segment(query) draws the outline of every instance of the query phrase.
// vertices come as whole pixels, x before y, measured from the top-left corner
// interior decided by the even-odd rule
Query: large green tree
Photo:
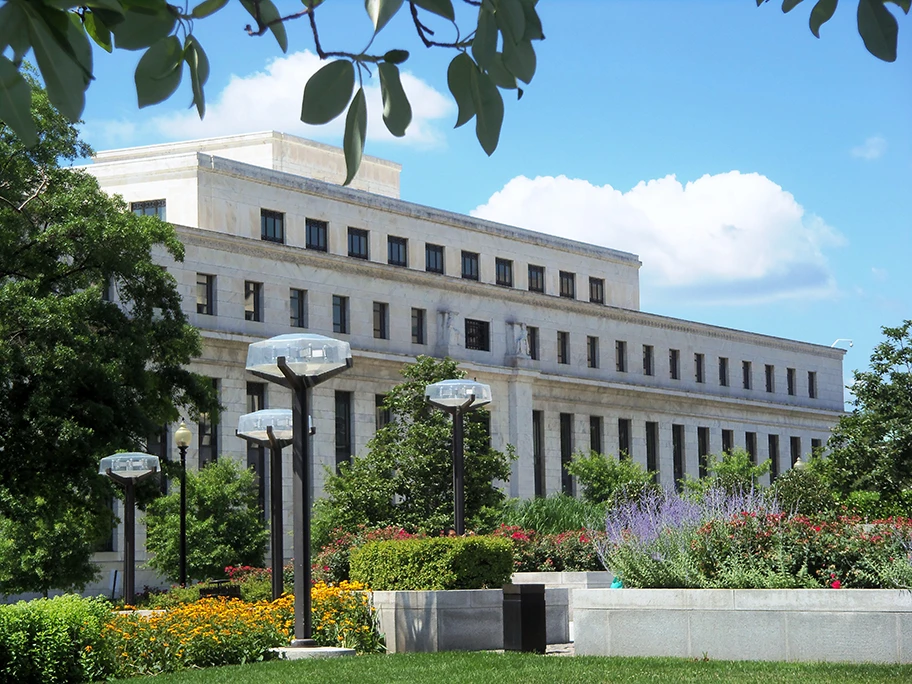
[[[0,549],[0,593],[74,586],[91,580],[92,566],[72,558],[62,567],[59,546],[65,538],[87,560],[97,538],[110,528],[111,515],[104,505],[112,490],[97,473],[99,457],[127,449],[141,449],[155,428],[178,417],[176,407],[217,409],[209,382],[184,368],[201,349],[199,335],[185,319],[174,279],[159,263],[163,255],[180,261],[184,252],[171,226],[153,217],[141,217],[129,212],[121,199],[107,196],[90,174],[65,165],[91,153],[72,124],[49,103],[46,93],[36,87],[31,92],[31,115],[38,125],[38,143],[27,148],[10,128],[0,124],[0,528],[8,533]],[[48,533],[30,536],[29,525]],[[96,514],[108,519],[93,525]],[[35,576],[33,586],[24,578]]]
[[[387,393],[384,406],[391,414],[391,421],[379,430],[367,446],[367,453],[341,466],[338,474],[330,474],[325,484],[326,498],[316,502],[315,543],[325,541],[330,530],[338,526],[350,530],[362,524],[371,527],[399,526],[409,530],[436,533],[454,528],[454,502],[451,449],[452,423],[449,415],[429,405],[424,396],[426,385],[443,380],[463,378],[465,374],[453,360],[419,356],[415,363],[406,366],[402,371],[405,381]],[[468,529],[485,526],[490,515],[504,500],[504,493],[494,485],[494,480],[506,480],[510,475],[511,447],[506,454],[491,448],[485,425],[485,409],[466,413],[464,440],[466,525]]]
[[[358,36],[361,17],[351,17],[345,33],[357,44],[368,43],[359,52],[323,46],[317,25],[329,0],[302,0],[291,12],[284,2],[281,11],[272,0],[240,0],[254,22],[243,28],[252,37],[271,32],[284,53],[289,48],[285,22],[296,20],[308,23],[314,49],[322,60],[332,60],[308,80],[304,88],[301,119],[308,124],[325,124],[347,111],[343,142],[347,167],[346,184],[352,180],[360,164],[367,128],[367,111],[362,78],[374,69],[379,73],[385,125],[394,136],[403,136],[411,121],[411,107],[400,81],[399,66],[411,56],[402,46],[387,46],[376,36],[398,13],[409,14],[419,46],[453,51],[446,78],[458,108],[456,127],[475,119],[477,140],[489,156],[497,147],[505,110],[500,90],[513,91],[521,98],[524,85],[530,83],[536,70],[535,42],[545,39],[535,0],[364,0],[365,9],[373,27],[373,35]],[[186,68],[192,86],[193,100],[201,118],[205,111],[205,85],[211,69],[206,53],[193,32],[194,24],[225,8],[229,0],[202,0],[192,7],[155,0],[6,0],[0,7],[0,117],[27,141],[34,139],[34,125],[29,117],[27,87],[16,71],[24,55],[32,48],[53,102],[74,122],[81,115],[93,73],[91,41],[105,50],[144,51],[134,73],[139,107],[160,103],[176,92]],[[887,6],[896,6],[908,15],[911,0],[857,0],[857,27],[869,52],[886,62],[896,60],[898,22]],[[816,0],[809,14],[809,26],[815,36],[835,12],[838,0]],[[803,0],[782,0],[782,12],[791,12]],[[755,0],[758,7],[769,0]]]
[[[912,450],[912,320],[906,320],[900,327],[883,327],[884,339],[872,353],[869,371],[855,371],[851,389],[854,395],[854,411],[841,418],[828,444],[830,452],[827,462],[829,479],[841,499],[849,499],[855,491],[877,493],[885,508],[898,507],[909,513],[912,508]]]

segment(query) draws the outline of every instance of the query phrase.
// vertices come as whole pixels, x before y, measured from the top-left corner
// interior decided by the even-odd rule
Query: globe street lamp
[[[457,535],[465,535],[464,468],[464,413],[486,405],[492,401],[492,393],[488,385],[469,380],[445,380],[426,386],[425,399],[432,405],[453,415],[453,436],[452,441],[455,531]]]
[[[291,642],[293,647],[315,646],[312,636],[310,543],[311,503],[311,472],[309,414],[309,393],[311,388],[352,367],[350,343],[315,334],[285,334],[252,344],[248,347],[247,370],[258,377],[290,388],[293,392],[293,457],[293,523],[295,618],[295,639]]]
[[[125,533],[124,538],[124,600],[126,605],[132,605],[134,601],[135,575],[135,485],[158,472],[160,466],[159,457],[144,453],[128,452],[113,455],[102,458],[99,467],[99,474],[106,475],[125,490],[124,518]]]
[[[283,511],[282,498],[282,449],[293,442],[293,415],[290,409],[266,409],[239,416],[237,435],[249,442],[270,448],[270,507],[272,594],[274,600],[280,598],[284,590],[283,573],[283,532],[282,517]]]
[[[180,477],[180,487],[179,540],[179,581],[182,588],[187,586],[187,555],[186,532],[186,453],[192,438],[191,432],[182,420],[174,436],[180,453],[181,472]]]

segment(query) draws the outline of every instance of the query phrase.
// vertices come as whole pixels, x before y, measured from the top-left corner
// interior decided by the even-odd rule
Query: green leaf
[[[783,0],[782,5],[782,13],[788,13],[804,0]]]
[[[177,18],[168,10],[166,6],[162,6],[157,12],[149,13],[137,11],[127,12],[123,21],[115,26],[106,21],[111,28],[117,49],[134,50],[144,49],[170,35],[174,28]]]
[[[837,8],[838,0],[818,0],[810,15],[809,22],[809,26],[812,33],[818,38],[820,37],[819,32],[820,27],[832,18]]]
[[[896,18],[884,7],[883,0],[859,0],[857,16],[858,30],[864,42],[865,46],[872,55],[886,62],[892,62],[896,60],[897,52],[898,25]]]
[[[205,114],[205,105],[204,86],[208,79],[210,71],[210,65],[206,54],[201,45],[193,35],[188,35],[184,47],[184,57],[190,73],[193,96],[193,101],[202,120]]]
[[[524,41],[512,46],[509,41],[505,41],[504,46],[503,61],[506,68],[517,78],[528,84],[533,78],[536,68],[536,56],[534,50],[530,41]]]
[[[383,61],[393,64],[400,64],[406,61],[409,56],[409,51],[398,49],[392,49],[383,55]]]
[[[305,86],[303,96],[301,119],[304,123],[315,125],[324,124],[336,118],[345,108],[351,99],[355,81],[355,76],[353,64],[346,60],[336,60],[326,65],[312,75]]]
[[[542,24],[535,8],[537,0],[520,0],[525,17],[525,31],[522,37],[525,40],[544,40]]]
[[[13,62],[18,65],[30,48],[28,36],[28,25],[26,15],[18,3],[7,2],[0,9],[0,54],[2,54],[7,46],[13,48]]]
[[[85,105],[85,92],[88,82],[83,66],[62,48],[42,16],[29,6],[25,6],[28,23],[28,33],[38,66],[45,83],[49,99],[67,119],[74,122],[79,120]],[[72,25],[63,12],[58,14],[63,15],[64,29]]]
[[[83,4],[93,10],[100,9],[123,16],[125,13],[122,4],[117,0],[88,0],[83,3],[74,3],[78,5]]]
[[[87,34],[91,37],[94,42],[107,52],[112,53],[113,47],[110,30],[105,25],[97,16],[95,12],[90,11],[85,13],[84,18],[84,24]]]
[[[404,0],[365,0],[365,8],[374,26],[375,33],[381,31],[390,20],[399,10]]]
[[[412,110],[406,94],[401,84],[399,69],[393,64],[381,62],[378,66],[383,104],[383,119],[388,130],[396,137],[404,136],[412,117]]]
[[[497,52],[488,69],[488,74],[498,87],[506,89],[513,89],[517,87],[516,77],[504,66],[503,57],[503,53]]]
[[[497,37],[498,33],[497,24],[493,14],[482,8],[479,11],[478,22],[475,37],[472,44],[472,53],[477,64],[483,69],[487,69],[497,49]]]
[[[205,0],[192,9],[191,16],[194,18],[204,18],[211,15],[220,10],[228,4],[228,0]]]
[[[514,43],[520,42],[525,32],[526,24],[525,14],[520,0],[497,0],[497,10],[494,15],[498,27],[503,34],[506,42],[507,38]]]
[[[259,13],[260,21],[264,24],[269,24],[269,29],[273,34],[283,52],[286,53],[288,48],[287,33],[283,22],[277,21],[282,18],[274,3],[270,0],[259,0]],[[250,0],[241,0],[241,4],[255,20],[257,15],[256,5]]]
[[[476,113],[476,136],[485,152],[489,156],[496,150],[504,115],[504,108],[503,101],[498,89],[489,76],[478,69],[473,67],[472,78],[472,98]]]
[[[344,185],[348,185],[352,180],[360,167],[366,135],[367,121],[367,108],[363,88],[359,88],[352,101],[347,114],[343,142],[343,149],[346,162],[347,173]]]
[[[32,147],[37,141],[37,133],[34,121],[31,115],[31,89],[14,64],[0,53],[0,119],[11,128],[27,147]]]
[[[181,81],[184,52],[177,36],[170,36],[160,40],[151,46],[143,55],[136,68],[134,76],[136,87],[139,107],[141,108],[164,101],[174,93]]]
[[[455,13],[451,0],[413,0],[415,5],[425,10],[447,19],[451,21],[455,21]]]
[[[909,14],[910,10],[912,7],[912,0],[885,0],[894,4],[895,4],[901,8],[905,14]]]
[[[472,96],[472,73],[476,68],[470,57],[465,52],[460,52],[450,63],[447,73],[448,87],[457,104],[458,111],[455,129],[465,124],[475,115],[475,108]]]

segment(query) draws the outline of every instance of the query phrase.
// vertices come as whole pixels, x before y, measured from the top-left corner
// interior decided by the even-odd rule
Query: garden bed
[[[912,663],[912,592],[897,590],[861,589],[618,589],[580,589],[573,592],[572,599],[575,621],[575,646],[577,655],[628,656],[665,656],[735,660]]]

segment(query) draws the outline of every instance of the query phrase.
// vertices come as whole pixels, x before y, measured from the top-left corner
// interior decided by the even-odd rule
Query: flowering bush
[[[557,534],[540,534],[534,530],[530,530],[515,526],[502,525],[491,534],[497,537],[510,539],[513,545],[513,572],[565,571],[590,571],[605,570],[598,556],[595,543],[596,538],[603,536],[601,532],[593,532],[584,530],[570,531]]]
[[[423,537],[424,535],[410,533],[401,528],[392,526],[378,529],[370,529],[364,525],[360,525],[353,533],[340,528],[333,531],[332,541],[321,549],[314,559],[312,570],[312,576],[315,581],[321,581],[329,583],[339,583],[350,579],[350,557],[352,550],[374,541],[382,541]]]
[[[324,646],[339,646],[355,649],[358,654],[386,652],[384,637],[379,628],[379,623],[368,593],[363,585],[356,582],[343,581],[337,587],[320,581],[312,589],[312,607],[314,619],[313,637],[318,644]]]

